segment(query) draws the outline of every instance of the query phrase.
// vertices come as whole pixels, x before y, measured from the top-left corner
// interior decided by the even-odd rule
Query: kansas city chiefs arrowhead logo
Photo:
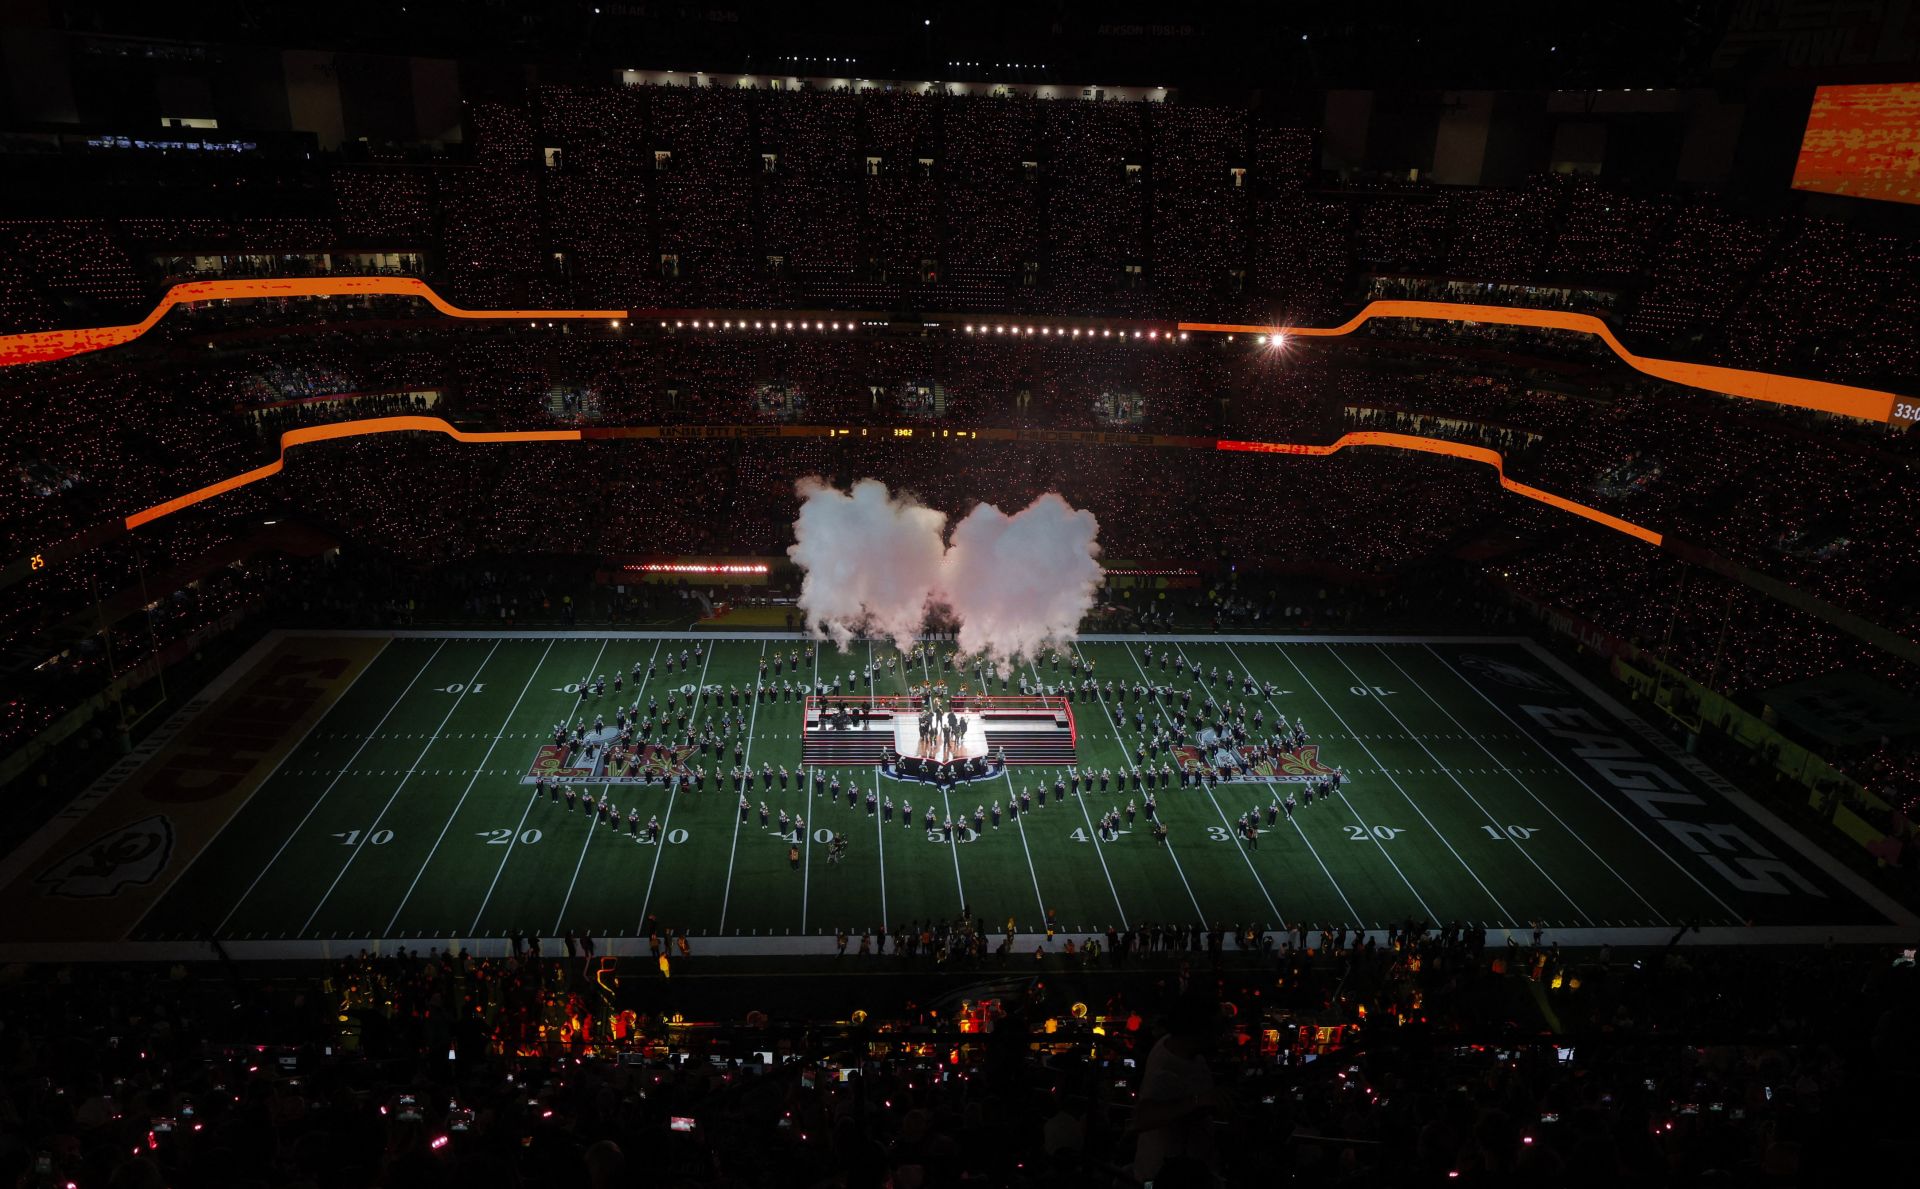
[[[173,827],[166,816],[156,815],[126,825],[101,836],[67,855],[39,875],[35,882],[45,886],[48,894],[79,898],[100,898],[112,896],[128,885],[143,885],[152,882],[168,863],[174,843]]]
[[[1566,693],[1562,686],[1533,671],[1481,654],[1463,654],[1458,658],[1462,666],[1486,678],[1537,693]]]

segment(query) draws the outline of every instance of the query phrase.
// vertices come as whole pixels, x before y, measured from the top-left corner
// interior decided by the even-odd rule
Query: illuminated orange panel
[[[217,300],[241,300],[298,296],[394,295],[422,298],[446,316],[479,319],[539,319],[626,318],[626,310],[467,310],[449,304],[430,286],[416,277],[277,278],[186,282],[171,287],[156,308],[139,323],[114,327],[69,329],[0,336],[0,367],[48,361],[127,343],[150,330],[174,305]]]
[[[126,529],[133,529],[196,504],[279,473],[283,468],[287,450],[294,446],[340,438],[404,431],[439,432],[465,443],[581,441],[579,430],[469,432],[457,430],[442,418],[422,416],[394,416],[297,428],[281,434],[279,458],[269,464],[216,482],[198,490],[127,516]]]
[[[1821,86],[1816,89],[1791,185],[1796,189],[1911,204],[1920,203],[1920,83]]]
[[[1325,457],[1351,446],[1368,446],[1404,449],[1450,456],[1491,466],[1495,471],[1503,488],[1658,546],[1663,542],[1662,534],[1562,496],[1511,480],[1505,475],[1503,456],[1492,449],[1439,439],[1380,431],[1357,431],[1348,433],[1329,445],[1221,440],[1215,444],[1218,450]]]
[[[1350,334],[1373,318],[1407,318],[1490,323],[1572,331],[1596,335],[1623,361],[1640,372],[1675,383],[1733,396],[1805,408],[1879,422],[1889,420],[1895,397],[1887,392],[1805,378],[1641,356],[1627,350],[1601,318],[1565,311],[1424,301],[1376,300],[1339,327],[1321,328],[1180,322],[1181,330],[1241,334],[1281,334],[1304,337],[1336,337]]]

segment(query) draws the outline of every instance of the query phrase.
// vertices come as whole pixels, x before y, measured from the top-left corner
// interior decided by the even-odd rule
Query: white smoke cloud
[[[921,626],[938,582],[944,553],[942,538],[946,516],[907,497],[894,498],[882,482],[866,478],[844,493],[817,477],[806,477],[795,485],[802,503],[789,556],[805,573],[799,602],[810,634],[831,637],[843,652],[854,634],[870,631],[892,638],[903,649],[910,647]]]
[[[866,478],[844,493],[814,476],[795,485],[802,503],[789,556],[804,572],[800,601],[809,633],[832,638],[844,652],[853,634],[872,631],[909,648],[933,605],[946,605],[960,624],[959,642],[962,653],[1005,659],[1034,655],[1048,645],[1070,642],[1102,582],[1096,517],[1050,492],[1011,516],[982,502],[955,526],[950,546],[942,542],[947,518],[906,495],[892,496],[882,482]]]
[[[1046,645],[1071,641],[1103,581],[1097,520],[1090,511],[1072,509],[1060,495],[1048,492],[1011,517],[991,504],[980,503],[954,527],[942,570],[940,597],[960,622],[959,643],[962,654],[1009,658],[1036,656]]]

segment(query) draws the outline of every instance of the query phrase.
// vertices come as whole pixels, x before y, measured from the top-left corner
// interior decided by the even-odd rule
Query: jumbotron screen
[[[1886,201],[1920,204],[1920,83],[1820,87],[1816,91],[1792,182],[1792,188]]]

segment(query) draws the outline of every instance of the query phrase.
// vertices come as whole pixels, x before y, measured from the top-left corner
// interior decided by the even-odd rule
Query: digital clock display
[[[910,428],[893,428],[893,436],[898,437],[910,437],[914,436],[914,429]]]
[[[1920,421],[1920,399],[1910,399],[1896,398],[1893,403],[1892,410],[1889,420],[1889,425],[1897,429],[1903,429]]]

